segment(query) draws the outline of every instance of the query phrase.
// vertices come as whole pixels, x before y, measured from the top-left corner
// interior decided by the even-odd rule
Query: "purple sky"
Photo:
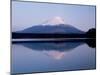
[[[84,31],[86,31],[91,28],[94,28],[95,26],[95,10],[96,10],[95,6],[91,6],[77,5],[59,4],[43,3],[28,2],[24,2],[12,1],[12,31],[17,31],[22,30],[29,27],[36,25],[41,24],[46,21],[55,17],[61,17],[67,25],[68,24],[69,24],[75,27]]]

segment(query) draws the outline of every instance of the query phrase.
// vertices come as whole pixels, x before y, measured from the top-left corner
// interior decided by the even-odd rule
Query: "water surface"
[[[11,72],[15,74],[16,73],[30,73],[39,72],[56,71],[62,71],[67,70],[65,71],[74,70],[78,70],[91,69],[95,69],[95,48],[89,47],[89,45],[85,43],[81,42],[58,42],[60,43],[52,42],[32,42],[30,43],[13,43],[12,46],[12,68]]]

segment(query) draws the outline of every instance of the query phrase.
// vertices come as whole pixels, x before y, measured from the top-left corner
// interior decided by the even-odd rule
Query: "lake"
[[[29,73],[44,72],[65,71],[80,70],[95,69],[96,67],[96,52],[95,47],[91,47],[91,45],[90,45],[85,42],[29,42],[25,43],[24,42],[20,43],[12,43],[12,56],[11,69],[11,73],[14,74]]]

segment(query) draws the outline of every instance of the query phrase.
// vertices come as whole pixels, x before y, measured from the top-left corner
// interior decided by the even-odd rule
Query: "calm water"
[[[12,71],[10,72],[15,73],[30,73],[39,72],[56,71],[60,71],[67,70],[65,71],[72,70],[78,70],[82,69],[80,70],[89,69],[95,69],[95,48],[89,47],[88,44],[81,42],[63,42],[57,43],[51,42],[53,43],[47,42],[43,43],[39,42],[37,43],[35,42],[31,43],[33,42],[29,43],[13,43],[12,46]]]

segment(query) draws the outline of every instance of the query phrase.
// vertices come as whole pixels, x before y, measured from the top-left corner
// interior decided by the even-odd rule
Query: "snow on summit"
[[[54,25],[65,24],[64,20],[60,17],[59,16],[55,16],[57,17],[54,17],[44,22],[42,25]]]

